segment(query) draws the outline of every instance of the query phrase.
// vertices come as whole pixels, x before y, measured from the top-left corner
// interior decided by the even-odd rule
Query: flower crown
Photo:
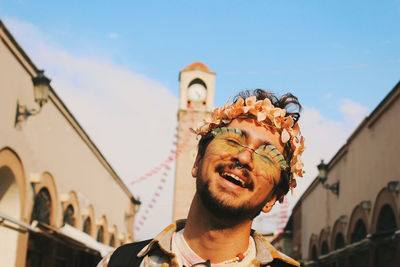
[[[256,96],[252,96],[245,99],[239,97],[236,102],[229,105],[228,106],[229,98],[225,105],[214,109],[211,118],[203,121],[197,129],[193,130],[196,134],[204,136],[212,130],[222,126],[227,125],[236,118],[241,117],[254,117],[257,123],[262,126],[271,131],[276,131],[280,133],[282,144],[289,145],[293,152],[293,156],[289,163],[291,174],[289,185],[291,190],[296,187],[296,177],[303,177],[303,167],[304,165],[301,159],[301,155],[305,149],[304,144],[304,137],[300,135],[300,129],[298,123],[294,123],[294,120],[292,116],[286,116],[286,109],[282,109],[274,106],[268,98],[257,101]]]

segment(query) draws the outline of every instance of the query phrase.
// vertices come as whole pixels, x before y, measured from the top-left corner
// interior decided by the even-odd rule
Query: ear
[[[201,159],[201,157],[198,153],[197,155],[191,172],[194,179],[195,178],[196,178],[198,174],[199,167]]]
[[[273,195],[264,206],[262,209],[262,212],[267,213],[272,209],[277,200],[277,196],[275,195]]]

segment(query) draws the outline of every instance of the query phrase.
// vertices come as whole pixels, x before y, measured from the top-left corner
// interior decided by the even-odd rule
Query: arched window
[[[97,233],[97,238],[96,240],[101,243],[103,243],[104,239],[104,230],[103,226],[100,226]]]
[[[318,260],[318,256],[317,249],[315,245],[312,246],[311,258],[313,261],[317,261]]]
[[[91,221],[90,217],[87,217],[84,222],[83,227],[83,231],[89,235],[91,235]]]
[[[345,247],[345,243],[343,234],[342,233],[338,233],[335,238],[335,243],[334,248],[335,250],[338,249]]]
[[[364,250],[355,254],[350,257],[350,266],[359,267],[367,267],[369,263],[369,252],[368,250]],[[364,239],[366,237],[367,233],[366,227],[362,219],[360,219],[357,221],[351,236],[351,243],[355,243],[360,241]]]
[[[360,241],[366,237],[367,233],[366,227],[364,223],[360,218],[357,222],[351,235],[351,243],[354,243]]]
[[[322,243],[321,250],[321,255],[324,255],[329,253],[329,251],[327,241],[325,241]]]
[[[378,217],[377,232],[384,232],[396,230],[397,228],[395,216],[392,209],[389,205],[384,205],[381,210]]]
[[[207,87],[203,80],[202,80],[198,78],[195,79],[190,82],[188,87],[192,86],[194,84],[199,84],[203,86],[204,88],[208,88]]]
[[[32,211],[31,222],[35,220],[48,224],[50,224],[51,206],[51,199],[49,191],[45,188],[42,188],[35,197],[34,202],[34,206]]]
[[[63,219],[63,224],[68,224],[72,226],[75,226],[74,209],[72,205],[68,205],[64,212]]]
[[[397,229],[396,221],[395,216],[393,210],[391,206],[386,204],[381,209],[379,213],[377,225],[377,234],[382,233],[394,231]],[[396,259],[396,246],[389,244],[384,244],[377,247],[375,251],[375,266],[394,266]]]
[[[115,239],[114,235],[115,234],[111,235],[109,243],[110,246],[113,247],[115,246]]]
[[[345,242],[344,237],[342,233],[338,233],[335,238],[334,248],[335,250],[346,247],[345,246]],[[332,266],[339,267],[344,267],[345,265],[345,258],[343,257],[339,257],[336,259],[336,263]]]

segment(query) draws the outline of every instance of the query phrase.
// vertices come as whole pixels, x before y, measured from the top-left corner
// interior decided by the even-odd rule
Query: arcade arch
[[[348,243],[354,243],[361,240],[366,237],[367,233],[368,225],[368,217],[367,210],[363,209],[360,205],[357,205],[353,210],[347,231],[347,237]]]
[[[45,197],[45,191],[42,191],[42,189],[46,189],[48,193],[50,200],[50,206],[49,225],[53,226],[58,227],[62,225],[62,220],[60,217],[60,207],[58,197],[57,189],[55,184],[54,179],[50,173],[46,172],[37,179],[30,182],[33,184],[34,198],[36,200],[36,199],[41,191],[42,197]],[[35,206],[36,201],[34,203]],[[33,209],[32,214],[33,216]]]
[[[324,255],[329,253],[329,247],[328,242],[329,244],[329,230],[327,229],[322,229],[320,234],[319,241],[320,255]]]
[[[105,215],[104,214],[100,220],[99,220],[97,229],[96,240],[101,243],[106,244],[110,243],[109,242],[108,227],[107,219]]]
[[[331,243],[330,245],[333,250],[339,249],[345,247],[346,243],[345,236],[346,230],[346,226],[347,216],[343,216],[336,220],[331,235]]]
[[[97,231],[96,226],[94,209],[92,205],[90,205],[82,211],[82,219],[83,223],[82,227],[82,231],[86,233],[96,239]]]
[[[66,195],[62,196],[63,200],[62,202],[63,214],[63,224],[67,223],[79,229],[82,228],[82,218],[80,215],[80,207],[77,195],[75,191],[71,191]]]
[[[311,260],[315,261],[318,260],[318,245],[317,236],[316,234],[312,234],[310,238],[309,249],[309,254],[308,258]]]
[[[7,215],[17,220],[28,223],[27,213],[27,194],[25,173],[22,162],[16,152],[8,147],[0,149],[0,210]],[[6,243],[2,242],[0,248],[3,252],[2,264],[9,266],[24,266],[27,246],[28,234],[26,233],[13,230],[0,226],[0,236],[5,239],[8,239]],[[14,258],[15,255],[20,255],[21,257]]]
[[[375,202],[371,226],[371,233],[375,233],[387,230],[389,230],[390,226],[397,227],[398,230],[400,224],[399,211],[397,206],[395,197],[395,193],[389,192],[386,187],[380,191],[377,197]]]

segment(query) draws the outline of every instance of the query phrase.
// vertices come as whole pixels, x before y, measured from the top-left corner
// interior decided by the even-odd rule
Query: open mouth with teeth
[[[220,176],[229,181],[243,188],[246,188],[246,183],[241,178],[234,174],[227,172],[222,172],[224,173],[220,173]]]

